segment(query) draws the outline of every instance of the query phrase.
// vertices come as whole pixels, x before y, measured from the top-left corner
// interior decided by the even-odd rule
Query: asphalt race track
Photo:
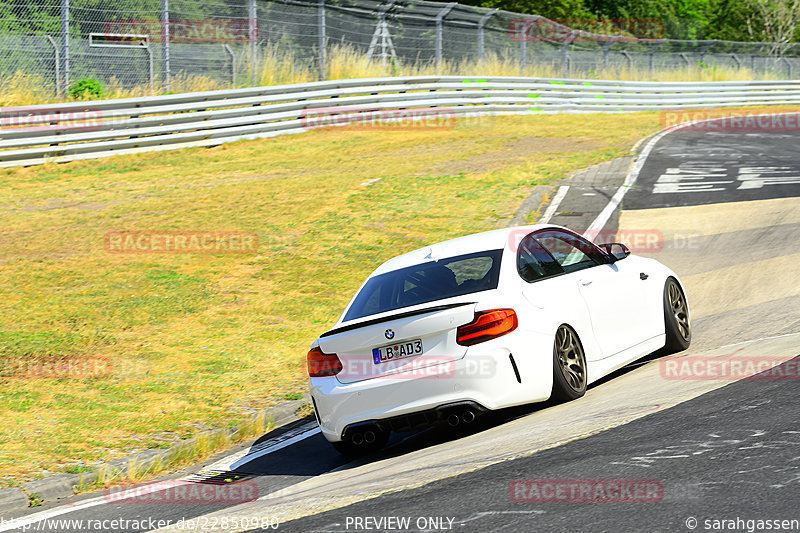
[[[800,339],[800,133],[678,130],[651,141],[650,153],[612,221],[622,235],[645,236],[639,254],[656,258],[677,272],[686,286],[693,322],[693,344],[688,351],[666,357],[649,356],[592,386],[583,399],[565,404],[528,406],[494,414],[470,432],[455,433],[439,428],[396,437],[381,454],[349,463],[326,443],[310,420],[276,431],[244,449],[233,449],[203,465],[205,469],[240,474],[245,482],[258,485],[258,500],[243,504],[111,503],[93,494],[28,513],[29,531],[87,531],[52,521],[70,519],[154,518],[173,521],[201,516],[202,521],[163,528],[158,531],[239,531],[251,528],[230,526],[243,518],[279,521],[278,531],[732,531],[780,530],[780,520],[800,520],[800,425],[798,391]],[[712,373],[709,365],[722,361],[741,365],[770,362],[755,379]],[[201,469],[197,468],[172,476],[183,479]],[[119,531],[147,531],[140,526]]]

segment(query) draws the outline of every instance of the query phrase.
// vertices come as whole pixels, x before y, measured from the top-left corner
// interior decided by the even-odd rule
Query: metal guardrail
[[[478,116],[608,112],[612,113],[675,109],[800,103],[800,81],[660,82],[641,82],[546,78],[432,76],[422,77],[356,79],[122,99],[7,108],[0,109],[0,168],[103,157],[111,155],[215,145],[243,139],[254,139],[301,132],[328,124],[344,124],[368,120],[377,113],[408,120]]]

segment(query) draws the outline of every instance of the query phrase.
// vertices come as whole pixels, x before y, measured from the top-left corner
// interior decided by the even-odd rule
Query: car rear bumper
[[[416,418],[425,423],[425,412],[436,414],[436,408],[460,402],[471,402],[489,410],[548,399],[552,385],[552,367],[549,357],[531,357],[522,364],[519,354],[514,356],[517,372],[511,362],[512,349],[507,344],[493,348],[473,347],[465,357],[449,363],[426,367],[420,372],[403,373],[344,384],[334,377],[314,378],[310,379],[310,391],[323,435],[331,442],[341,441],[346,428],[358,423],[386,421],[382,426],[398,429],[392,420],[401,420],[408,415],[419,414]],[[533,360],[542,360],[539,364],[533,366]],[[519,381],[520,368],[525,369]],[[521,346],[515,353],[524,353]]]

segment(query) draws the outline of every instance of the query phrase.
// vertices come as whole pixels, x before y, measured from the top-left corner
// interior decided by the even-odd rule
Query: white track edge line
[[[540,220],[537,222],[540,224],[544,224],[548,223],[555,214],[561,202],[564,199],[570,187],[571,186],[565,185],[564,186],[560,186],[556,194]]]

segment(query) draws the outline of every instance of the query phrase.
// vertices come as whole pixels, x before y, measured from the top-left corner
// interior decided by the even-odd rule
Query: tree
[[[800,0],[746,0],[752,11],[747,18],[747,30],[751,39],[772,43],[767,50],[770,55],[782,55],[790,43],[796,38],[798,29],[798,17],[800,17]]]

